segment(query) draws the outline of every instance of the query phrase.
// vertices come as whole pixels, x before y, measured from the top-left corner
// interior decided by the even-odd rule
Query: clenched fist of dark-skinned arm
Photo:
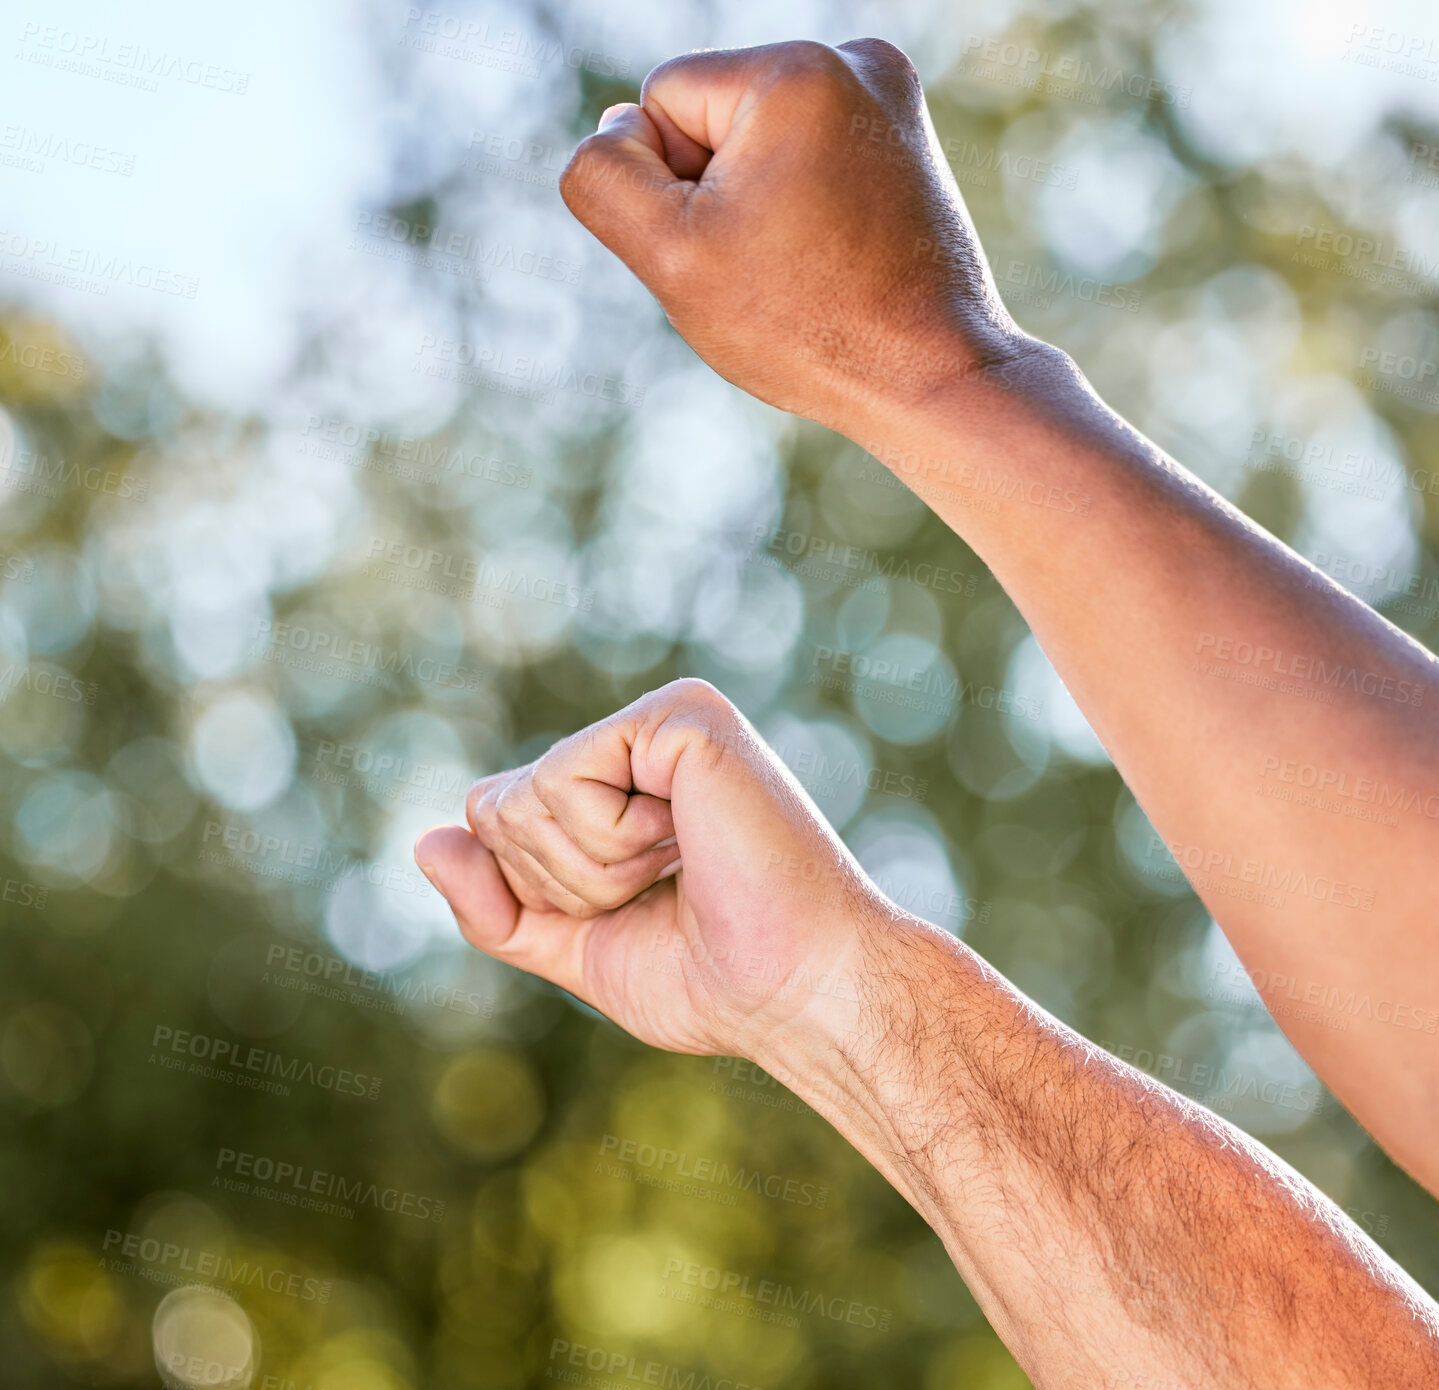
[[[804,42],[683,56],[656,67],[644,84],[642,102],[609,108],[598,131],[581,144],[561,178],[561,194],[576,216],[634,269],[658,299],[675,327],[720,374],[761,399],[859,437],[963,376],[993,369],[1041,345],[1019,332],[1001,303],[939,148],[915,71],[901,52],[881,40],[860,40],[835,48]]]

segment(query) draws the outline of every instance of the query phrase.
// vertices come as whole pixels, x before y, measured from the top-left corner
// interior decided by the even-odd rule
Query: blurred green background
[[[698,363],[635,281],[567,217],[553,186],[570,147],[663,56],[697,47],[879,32],[915,55],[947,153],[1015,317],[1073,354],[1109,402],[1248,512],[1431,647],[1439,627],[1439,86],[1432,12],[1225,4],[854,5],[516,4],[247,6],[245,21],[156,2],[121,20],[84,3],[19,14],[0,141],[0,1211],[7,1386],[171,1384],[386,1390],[622,1383],[997,1390],[1027,1384],[922,1222],[820,1119],[747,1064],[657,1054],[551,989],[468,951],[408,856],[418,830],[460,816],[465,787],[679,674],[707,677],[745,709],[889,894],[961,936],[1059,1018],[1256,1134],[1337,1201],[1429,1291],[1439,1293],[1439,1206],[1392,1167],[1289,1047],[1005,597],[975,557],[862,450],[745,398]],[[869,670],[925,671],[928,707],[897,711]],[[657,1181],[720,1168],[742,1180]]]

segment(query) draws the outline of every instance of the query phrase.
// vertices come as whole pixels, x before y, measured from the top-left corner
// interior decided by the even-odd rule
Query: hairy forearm
[[[1439,1080],[1433,1037],[1439,1022],[1439,951],[1427,929],[1434,899],[1425,866],[1439,853],[1439,661],[1256,526],[1103,407],[1062,354],[1043,349],[876,424],[865,444],[977,550],[1012,596],[1163,838],[1258,980],[1281,982],[1270,1006],[1300,1050],[1397,1159],[1432,1187],[1439,1188],[1439,1110],[1432,1102]],[[1153,845],[1155,871],[1163,871],[1164,851]]]
[[[1223,1121],[1099,1051],[1019,995],[964,946],[928,925],[901,918],[863,936],[861,1009],[770,1040],[755,1059],[828,1117],[934,1227],[987,1315],[1036,1386],[1071,1389],[1148,1383],[1205,1386],[1422,1386],[1439,1377],[1439,1309],[1350,1222],[1297,1174]]]

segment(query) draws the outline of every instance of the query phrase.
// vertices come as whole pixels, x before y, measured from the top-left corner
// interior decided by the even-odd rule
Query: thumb
[[[559,190],[568,208],[585,227],[649,283],[648,269],[655,267],[672,232],[678,211],[696,185],[678,177],[664,158],[665,146],[657,125],[639,105],[626,103],[608,108],[601,117],[599,129],[578,146],[560,177]]]
[[[435,887],[449,903],[463,937],[474,946],[497,959],[545,978],[589,1003],[583,980],[583,958],[589,926],[558,911],[537,912],[521,905],[510,890],[494,857],[468,828],[458,826],[441,826],[424,833],[415,844],[415,860]]]
[[[463,936],[473,945],[495,956],[502,953],[516,930],[522,910],[499,870],[496,859],[466,827],[440,826],[428,831],[416,841],[414,853],[417,864],[453,908]]]

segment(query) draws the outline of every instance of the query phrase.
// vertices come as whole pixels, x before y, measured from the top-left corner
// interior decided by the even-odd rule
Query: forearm
[[[1143,806],[1250,969],[1289,982],[1300,1008],[1276,1009],[1280,1022],[1327,1082],[1408,1168],[1432,1186],[1439,1183],[1433,1028],[1439,1023],[1439,957],[1427,928],[1434,900],[1426,869],[1439,851],[1439,661],[1253,524],[1106,410],[1059,354],[1047,351],[1006,371],[966,382],[917,409],[876,424],[865,444],[977,550],[1008,590]],[[1334,999],[1369,1002],[1335,1012]]]
[[[905,919],[864,936],[859,1027],[850,1013],[771,1040],[756,1060],[826,1115],[934,1227],[987,1315],[1037,1387],[1114,1387],[1125,1376],[1163,1384],[1421,1386],[1439,1377],[1439,1313],[1412,1282],[1301,1177],[1221,1120],[1100,1052],[1016,993],[965,947],[933,928]]]

